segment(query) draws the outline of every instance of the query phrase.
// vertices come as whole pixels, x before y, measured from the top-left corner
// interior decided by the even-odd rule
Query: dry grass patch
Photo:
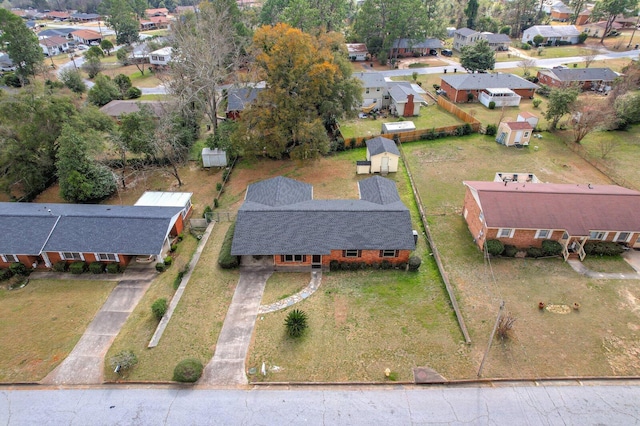
[[[261,303],[263,305],[267,305],[282,300],[299,292],[305,288],[309,283],[311,278],[310,273],[276,272],[271,275],[266,284]]]
[[[155,281],[129,318],[106,356],[106,360],[122,350],[133,350],[140,362],[127,376],[126,380],[147,380],[166,381],[171,379],[175,365],[184,358],[199,358],[205,365],[213,355],[217,338],[221,328],[239,276],[237,271],[227,271],[219,269],[216,262],[225,233],[229,226],[228,222],[216,224],[180,302],[157,347],[152,349],[147,348],[158,322],[151,313],[151,305],[158,297],[166,297],[169,301],[173,294],[173,281],[181,267],[179,261]],[[109,368],[105,368],[105,380],[115,380],[119,379]],[[182,244],[195,238],[188,237]],[[190,254],[196,245],[192,244]]]
[[[636,271],[620,256],[588,256],[583,260],[583,265],[587,268],[595,272],[610,273],[635,273]]]
[[[0,382],[29,382],[41,380],[69,354],[85,330],[116,284],[115,282],[63,280],[31,280],[29,284],[22,289],[9,291],[0,288],[0,324],[2,331],[0,335]]]

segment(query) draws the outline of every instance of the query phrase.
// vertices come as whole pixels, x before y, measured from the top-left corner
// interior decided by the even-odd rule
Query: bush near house
[[[411,256],[408,263],[408,267],[410,271],[416,271],[420,268],[422,261],[420,257],[416,256]]]
[[[518,252],[518,250],[515,246],[511,245],[505,245],[504,248],[503,255],[507,257],[515,257]]]
[[[54,262],[53,269],[56,272],[66,272],[67,270],[67,262],[63,261],[59,261],[55,263]]]
[[[105,265],[99,262],[92,262],[89,266],[89,271],[93,274],[101,274],[103,273],[105,269]]]
[[[166,269],[165,263],[161,262],[157,262],[155,266],[156,271],[160,272],[164,272]]]
[[[501,254],[504,250],[504,246],[502,242],[498,240],[493,239],[491,240],[487,240],[485,243],[486,249],[489,254],[493,256],[497,256]]]
[[[87,265],[84,261],[80,261],[78,262],[74,262],[69,265],[69,272],[73,274],[80,274],[84,273],[87,269]]]
[[[624,248],[619,244],[614,242],[596,241],[594,242],[588,242],[584,245],[584,249],[586,254],[596,256],[596,255],[603,256],[616,256],[622,254]]]
[[[0,281],[4,281],[10,279],[13,275],[13,273],[8,269],[0,268]]]
[[[542,250],[545,256],[557,256],[561,254],[562,250],[562,246],[558,241],[550,240],[546,240],[542,241]]]
[[[203,369],[201,361],[191,358],[190,359],[186,359],[178,363],[174,370],[173,379],[175,381],[185,383],[192,383],[197,381],[201,377]]]
[[[488,124],[485,129],[485,135],[490,136],[495,136],[497,132],[497,126],[494,124]]]
[[[25,265],[21,263],[17,262],[15,262],[11,264],[9,268],[11,272],[15,275],[27,275],[27,269]]]
[[[118,273],[121,272],[120,265],[117,263],[108,263],[106,267],[106,272],[112,274]]]
[[[151,307],[152,312],[156,319],[160,320],[165,314],[167,310],[168,306],[167,299],[165,298],[160,298],[156,300],[155,300]]]
[[[536,247],[529,247],[527,250],[527,257],[537,258],[542,257],[544,256],[544,252],[542,248]]]
[[[221,268],[226,269],[233,269],[239,266],[238,256],[231,256],[231,249],[234,231],[235,229],[235,222],[228,229],[219,254],[218,263]]]

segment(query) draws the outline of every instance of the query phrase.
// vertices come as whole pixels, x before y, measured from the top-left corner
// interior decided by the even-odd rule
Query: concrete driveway
[[[152,275],[146,279],[132,279],[120,281],[111,293],[72,351],[63,362],[44,378],[40,383],[58,385],[101,384],[103,380],[104,358],[109,348],[130,314],[144,294],[152,281]]]
[[[245,369],[245,361],[253,332],[256,318],[266,283],[272,272],[268,270],[257,270],[241,269],[239,280],[216,345],[215,353],[212,359],[206,366],[202,376],[198,383],[205,385],[216,385],[231,386],[248,384]]]

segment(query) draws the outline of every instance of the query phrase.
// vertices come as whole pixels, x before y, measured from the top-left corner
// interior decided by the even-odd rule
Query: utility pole
[[[478,379],[481,377],[483,368],[490,349],[494,338],[495,333],[499,324],[500,319],[506,302],[502,301],[499,309],[495,324],[490,336],[486,351],[485,352],[480,366],[477,375]]]

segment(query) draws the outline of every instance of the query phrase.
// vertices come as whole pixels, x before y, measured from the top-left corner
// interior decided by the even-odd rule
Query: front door
[[[312,255],[312,269],[320,269],[322,266],[322,256],[320,255]]]
[[[389,171],[389,157],[385,157],[387,156],[381,158],[381,173],[383,174],[387,174]]]

